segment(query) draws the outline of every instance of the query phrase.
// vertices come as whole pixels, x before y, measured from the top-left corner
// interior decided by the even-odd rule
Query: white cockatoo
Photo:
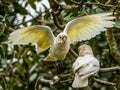
[[[85,45],[80,46],[78,50],[79,50],[79,56],[75,61],[73,64],[73,68],[72,66],[73,70],[74,74],[75,72],[75,77],[73,82],[72,85],[73,88],[82,88],[88,86],[88,78],[93,75],[97,73],[99,70],[100,66],[99,65],[99,61],[94,57],[91,47],[88,45],[83,44]]]
[[[64,32],[59,33],[56,37],[54,36],[50,27],[46,26],[38,25],[30,26],[17,30],[13,31],[10,35],[7,41],[13,45],[26,44],[31,43],[36,45],[36,48],[37,52],[41,52],[49,48],[50,47],[49,53],[47,57],[43,60],[46,61],[54,61],[61,60],[65,59],[67,53],[68,53],[70,46],[70,44],[75,42],[77,41],[88,40],[97,35],[101,33],[99,32],[105,31],[107,27],[108,28],[113,27],[114,22],[112,21],[115,17],[112,16],[112,13],[100,13],[102,14],[97,14],[89,15],[77,18],[72,20],[73,21],[68,22],[63,31]]]

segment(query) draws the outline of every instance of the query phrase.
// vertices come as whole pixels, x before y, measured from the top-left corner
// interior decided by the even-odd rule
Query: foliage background
[[[42,4],[45,10],[44,13],[41,8],[38,11],[35,3],[41,2],[43,0],[0,0],[0,9],[1,7],[0,14],[0,88],[4,90],[36,90],[49,90],[76,90],[78,89],[73,89],[71,86],[73,78],[71,76],[60,79],[60,81],[64,81],[63,83],[59,82],[54,85],[53,86],[48,84],[38,82],[39,85],[35,86],[38,77],[41,76],[46,79],[52,79],[56,78],[59,74],[56,68],[57,68],[57,63],[46,63],[42,61],[44,57],[48,54],[48,50],[41,53],[37,54],[34,48],[36,48],[30,44],[25,46],[19,45],[21,46],[15,46],[11,48],[5,43],[2,43],[6,41],[7,41],[9,34],[13,31],[21,27],[23,27],[31,25],[47,25],[51,27],[55,35],[62,31],[66,23],[75,18],[81,16],[88,14],[100,13],[107,12],[115,12],[117,13],[113,15],[117,18],[115,20],[116,23],[112,29],[109,29],[105,32],[88,41],[85,41],[77,43],[73,45],[71,45],[71,48],[78,54],[77,50],[78,46],[84,43],[89,44],[93,49],[95,57],[96,57],[100,60],[100,64],[102,68],[114,67],[115,66],[120,66],[120,40],[119,42],[120,36],[120,0],[56,0],[48,0],[49,4],[50,4],[50,8],[49,9],[47,5]],[[111,72],[107,72],[99,73],[99,74],[96,78],[107,81],[116,83],[117,84],[114,88],[112,85],[102,84],[99,83],[92,79],[90,81],[89,86],[90,86],[92,90],[120,90],[120,71],[113,71]],[[71,67],[75,59],[74,55],[70,52],[69,52],[65,60],[64,61],[64,69],[59,68],[63,75],[67,74],[72,72]],[[35,11],[36,15],[34,16],[25,8],[29,5]],[[22,16],[21,21],[20,23],[17,16],[18,14]],[[26,19],[28,16],[28,14],[32,18],[26,22]],[[21,4],[24,3],[24,5]]]

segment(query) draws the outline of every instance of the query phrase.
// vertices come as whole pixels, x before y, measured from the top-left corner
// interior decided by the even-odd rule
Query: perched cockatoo
[[[83,45],[81,46],[80,46],[78,50],[79,50],[79,56],[75,61],[73,64],[73,67],[72,67],[75,74],[75,76],[72,86],[74,88],[82,88],[88,86],[88,78],[93,75],[97,73],[99,70],[100,66],[99,65],[99,61],[94,57],[91,47],[88,45]]]
[[[25,44],[31,43],[36,45],[36,48],[37,52],[41,52],[49,48],[50,47],[49,53],[47,57],[43,60],[46,61],[54,61],[61,60],[65,59],[67,53],[68,53],[70,46],[70,44],[75,42],[77,41],[88,40],[97,35],[101,33],[99,32],[105,31],[107,27],[108,28],[113,27],[114,22],[112,21],[115,17],[112,16],[112,13],[100,13],[102,14],[97,14],[89,15],[74,19],[72,21],[68,22],[63,31],[64,32],[59,33],[56,37],[54,36],[50,27],[46,26],[38,25],[30,26],[17,30],[13,31],[10,35],[8,39],[8,42],[14,45]]]

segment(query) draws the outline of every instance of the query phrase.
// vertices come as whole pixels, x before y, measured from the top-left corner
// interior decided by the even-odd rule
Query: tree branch
[[[114,8],[112,7],[117,8],[119,6],[108,5],[108,3],[111,1],[107,2],[106,3],[106,4],[104,4],[96,2],[86,2],[80,1],[82,2],[77,2],[73,0],[69,0],[75,5],[66,5],[66,6],[59,4],[60,3],[55,0],[53,0],[54,2],[55,3],[63,9],[65,10],[69,10],[75,8],[81,7],[81,5],[97,5],[98,7],[105,8],[109,7],[110,9],[111,7]]]
[[[55,25],[59,28],[62,29],[64,28],[62,17],[62,15],[60,14],[63,9],[62,9],[60,4],[59,6],[59,3],[55,0],[48,0],[50,4],[50,6],[52,9],[51,14],[52,14]]]
[[[40,82],[45,84],[54,85],[54,83],[57,83],[55,81],[51,80],[44,79],[43,77],[39,76],[36,83],[36,86],[39,80]]]
[[[74,73],[70,73],[66,74],[62,74],[58,75],[58,78],[60,79],[54,80],[55,79],[49,80],[42,78],[44,77],[39,76],[36,82],[35,86],[37,89],[37,87],[40,81],[40,83],[43,83],[49,85],[53,85],[57,83],[63,83],[67,82],[72,81],[74,77]],[[100,71],[100,73],[104,72],[108,72],[118,70],[120,70],[120,66],[116,66],[116,67],[105,68],[101,68]],[[99,79],[94,78],[92,79],[96,81],[97,82],[98,82],[102,84],[109,85],[116,86],[116,83],[105,81]],[[88,89],[88,87],[85,87],[85,90],[87,90],[87,89],[90,90],[90,88]],[[65,78],[65,80],[61,79],[64,78]],[[69,79],[70,78],[72,79]],[[114,86],[114,88],[115,88],[115,87]]]
[[[71,47],[70,49],[70,53],[76,58],[79,56]]]
[[[62,29],[64,28],[64,25],[61,25],[58,19],[58,15],[57,17],[54,13],[56,12],[52,11],[51,13],[52,13],[55,25],[59,28]]]
[[[106,81],[94,78],[92,79],[95,80],[97,82],[101,83],[102,84],[109,85],[116,86],[116,83]]]
[[[120,53],[117,47],[117,44],[113,33],[113,29],[110,29],[106,31],[106,35],[107,41],[109,45],[111,57],[112,55],[117,63],[118,62],[120,65]]]
[[[120,66],[116,66],[116,67],[104,68],[100,68],[100,71],[98,72],[108,72],[118,70],[120,70]]]

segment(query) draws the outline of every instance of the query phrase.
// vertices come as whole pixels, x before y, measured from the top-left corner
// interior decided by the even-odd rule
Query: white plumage
[[[49,53],[47,57],[43,60],[48,61],[54,61],[61,60],[65,59],[67,53],[68,53],[70,46],[70,44],[76,42],[84,40],[88,40],[92,38],[101,33],[101,32],[106,30],[106,28],[108,28],[113,27],[114,23],[113,21],[110,21],[116,18],[112,16],[112,13],[104,13],[100,14],[97,14],[89,15],[74,19],[66,24],[65,29],[61,33],[57,35],[57,37],[54,36],[50,27],[47,26],[37,25],[26,27],[15,31],[11,33],[7,41],[13,45],[17,45],[21,44],[25,45],[26,44],[31,43],[36,45],[36,48],[37,52],[41,52],[49,48],[50,47]]]
[[[76,88],[80,88],[88,86],[88,78],[92,75],[93,75],[99,71],[99,66],[100,68],[99,63],[99,61],[94,57],[92,52],[90,46],[86,45],[82,45],[81,47],[80,45],[79,51],[80,49],[79,54],[79,56],[75,61],[73,64],[73,71],[75,74],[75,78],[73,82],[72,87]]]

